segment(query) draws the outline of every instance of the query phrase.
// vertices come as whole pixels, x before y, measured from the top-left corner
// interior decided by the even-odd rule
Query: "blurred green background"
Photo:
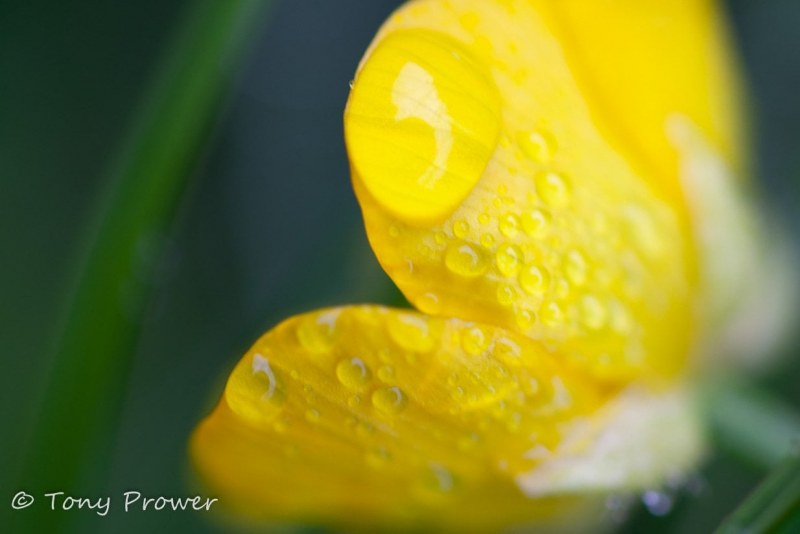
[[[369,301],[387,302],[399,298],[369,250],[349,182],[341,120],[349,82],[362,54],[381,22],[400,2],[384,0],[289,0],[274,3],[252,22],[253,34],[198,153],[192,157],[190,177],[169,227],[138,248],[138,262],[155,273],[141,324],[135,323],[129,373],[109,403],[120,412],[102,428],[112,452],[107,470],[87,476],[94,495],[117,495],[132,488],[149,495],[191,495],[185,451],[188,433],[216,400],[228,371],[257,336],[290,314],[327,305]],[[160,61],[194,2],[146,0],[135,2],[57,2],[0,0],[0,355],[0,519],[7,517],[12,495],[25,487],[23,455],[30,449],[37,405],[52,365],[52,346],[86,241],[109,186],[109,173]],[[795,0],[732,0],[726,3],[750,87],[758,176],[771,210],[784,217],[793,235],[798,235],[800,182],[800,3]],[[662,518],[638,509],[624,531],[708,532],[747,494],[765,473],[721,453],[704,470],[699,494],[680,498],[674,512]],[[70,513],[68,526],[76,531],[136,532],[219,531],[202,514],[187,512],[119,512],[100,518],[88,511]],[[800,368],[796,357],[758,382],[789,404],[800,408]],[[77,412],[74,418],[91,418],[93,413]],[[60,399],[69,410],[70,398]]]

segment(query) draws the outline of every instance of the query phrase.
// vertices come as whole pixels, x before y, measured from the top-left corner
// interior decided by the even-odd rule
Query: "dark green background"
[[[327,305],[398,298],[368,247],[350,185],[342,137],[341,116],[353,72],[373,33],[398,2],[371,0],[290,0],[278,3],[257,26],[258,33],[184,195],[173,229],[163,236],[168,252],[155,260],[158,275],[133,362],[117,427],[107,429],[116,445],[107,488],[97,488],[96,495],[118,495],[131,488],[153,496],[187,494],[186,436],[216,399],[228,371],[255,338],[279,320],[293,313]],[[49,362],[48,351],[74,272],[78,252],[104,188],[104,177],[158,59],[189,2],[148,0],[134,2],[0,1],[0,417],[0,507],[7,508],[17,488],[15,478]],[[800,149],[800,3],[795,0],[735,1],[727,3],[751,90],[759,178],[772,210],[784,215],[796,236]],[[651,518],[641,511],[627,531],[708,532],[749,490],[762,474],[720,457],[706,470],[707,488],[697,497],[685,498],[668,518]],[[99,520],[90,512],[74,512],[79,529],[116,532],[195,530],[207,525],[198,513],[115,513]],[[798,364],[790,363],[762,382],[797,407],[800,403]]]

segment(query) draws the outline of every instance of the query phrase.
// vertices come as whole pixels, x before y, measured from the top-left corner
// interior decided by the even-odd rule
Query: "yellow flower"
[[[712,328],[740,297],[740,285],[751,270],[756,226],[739,198],[737,176],[746,166],[740,135],[737,82],[715,2],[702,0],[419,0],[400,8],[381,28],[358,70],[345,114],[345,135],[357,194],[371,245],[383,267],[418,311],[351,305],[292,317],[263,336],[238,363],[214,412],[197,427],[190,449],[200,475],[230,510],[260,520],[356,527],[494,530],[517,525],[579,525],[605,495],[655,489],[693,469],[703,454],[703,439],[691,400],[693,357],[717,331]]]

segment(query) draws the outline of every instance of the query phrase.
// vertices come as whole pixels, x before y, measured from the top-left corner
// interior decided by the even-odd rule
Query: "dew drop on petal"
[[[406,407],[408,403],[407,395],[398,387],[395,386],[387,388],[383,388],[375,391],[372,395],[372,402],[375,407],[382,412],[389,414],[396,414],[402,412]]]
[[[358,390],[362,389],[369,384],[371,377],[371,373],[364,361],[359,358],[354,357],[352,358],[346,358],[342,360],[337,364],[336,371],[337,379],[346,387],[353,390]]]

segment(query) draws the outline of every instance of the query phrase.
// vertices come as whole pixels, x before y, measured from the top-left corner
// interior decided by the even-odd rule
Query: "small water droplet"
[[[536,314],[530,310],[521,308],[516,311],[515,317],[517,325],[524,331],[529,329],[535,325],[537,320]]]
[[[557,173],[548,171],[538,174],[536,179],[537,191],[544,202],[551,206],[558,208],[566,206],[570,198],[570,192],[566,181],[563,176]]]
[[[353,390],[360,390],[369,384],[371,377],[371,373],[364,361],[356,357],[351,358],[345,358],[338,363],[336,369],[336,374],[340,382],[346,387]]]
[[[503,284],[498,286],[496,294],[498,303],[503,306],[510,306],[516,301],[518,296],[516,290],[512,286]]]
[[[375,407],[382,412],[389,414],[396,414],[402,412],[406,407],[408,403],[407,395],[397,386],[387,388],[383,388],[375,391],[372,395],[372,402]]]
[[[488,267],[488,262],[483,252],[466,243],[453,243],[447,250],[445,257],[445,266],[452,272],[458,275],[466,277],[475,277],[484,273]]]
[[[334,338],[336,331],[336,322],[339,314],[339,310],[334,310],[316,315],[310,315],[302,318],[296,330],[297,337],[302,346],[312,354],[321,354],[330,351],[334,344]]]
[[[485,213],[481,213],[478,217],[478,222],[482,225],[488,225],[491,220],[491,216],[487,213],[483,212]]]
[[[348,404],[351,408],[355,408],[361,405],[361,397],[358,395],[352,395],[348,400]]]
[[[488,249],[492,248],[495,240],[493,235],[488,233],[487,234],[483,234],[480,239],[480,242],[482,246]]]
[[[499,359],[509,358],[514,359],[520,357],[522,353],[522,350],[519,344],[507,337],[500,337],[495,341],[493,353]]]
[[[546,291],[549,284],[549,276],[546,271],[534,264],[530,264],[525,266],[519,275],[519,281],[521,286],[525,292],[531,295],[541,295]]]
[[[394,380],[395,376],[395,371],[393,367],[387,365],[379,368],[377,374],[378,378],[383,382],[390,382]]]
[[[507,213],[500,218],[499,223],[499,228],[501,233],[508,238],[512,238],[518,234],[520,225],[519,217],[512,213]]]
[[[471,355],[476,356],[484,352],[488,347],[489,339],[485,331],[480,327],[476,326],[466,330],[462,335],[461,344],[464,351]]]
[[[436,314],[440,311],[441,307],[440,299],[434,292],[429,292],[422,294],[418,302],[418,309],[426,313],[431,314]]]
[[[556,302],[548,302],[541,308],[540,315],[543,323],[549,326],[555,326],[561,324],[563,320],[563,312],[560,307]]]
[[[466,220],[460,219],[454,223],[453,228],[453,232],[455,236],[461,238],[465,238],[469,231],[469,225]]]
[[[549,162],[553,154],[555,145],[550,136],[544,132],[538,131],[524,132],[519,135],[519,142],[524,153],[536,162],[541,163],[545,163]]]
[[[389,232],[390,237],[395,238],[396,238],[400,235],[400,231],[398,227],[393,224],[389,226],[388,234]]]
[[[539,239],[543,238],[547,233],[550,222],[550,216],[542,210],[536,209],[522,214],[521,221],[523,230],[528,236]]]
[[[506,244],[499,247],[495,255],[495,262],[500,273],[507,277],[515,276],[519,270],[522,263],[523,255],[519,248],[514,245]]]

